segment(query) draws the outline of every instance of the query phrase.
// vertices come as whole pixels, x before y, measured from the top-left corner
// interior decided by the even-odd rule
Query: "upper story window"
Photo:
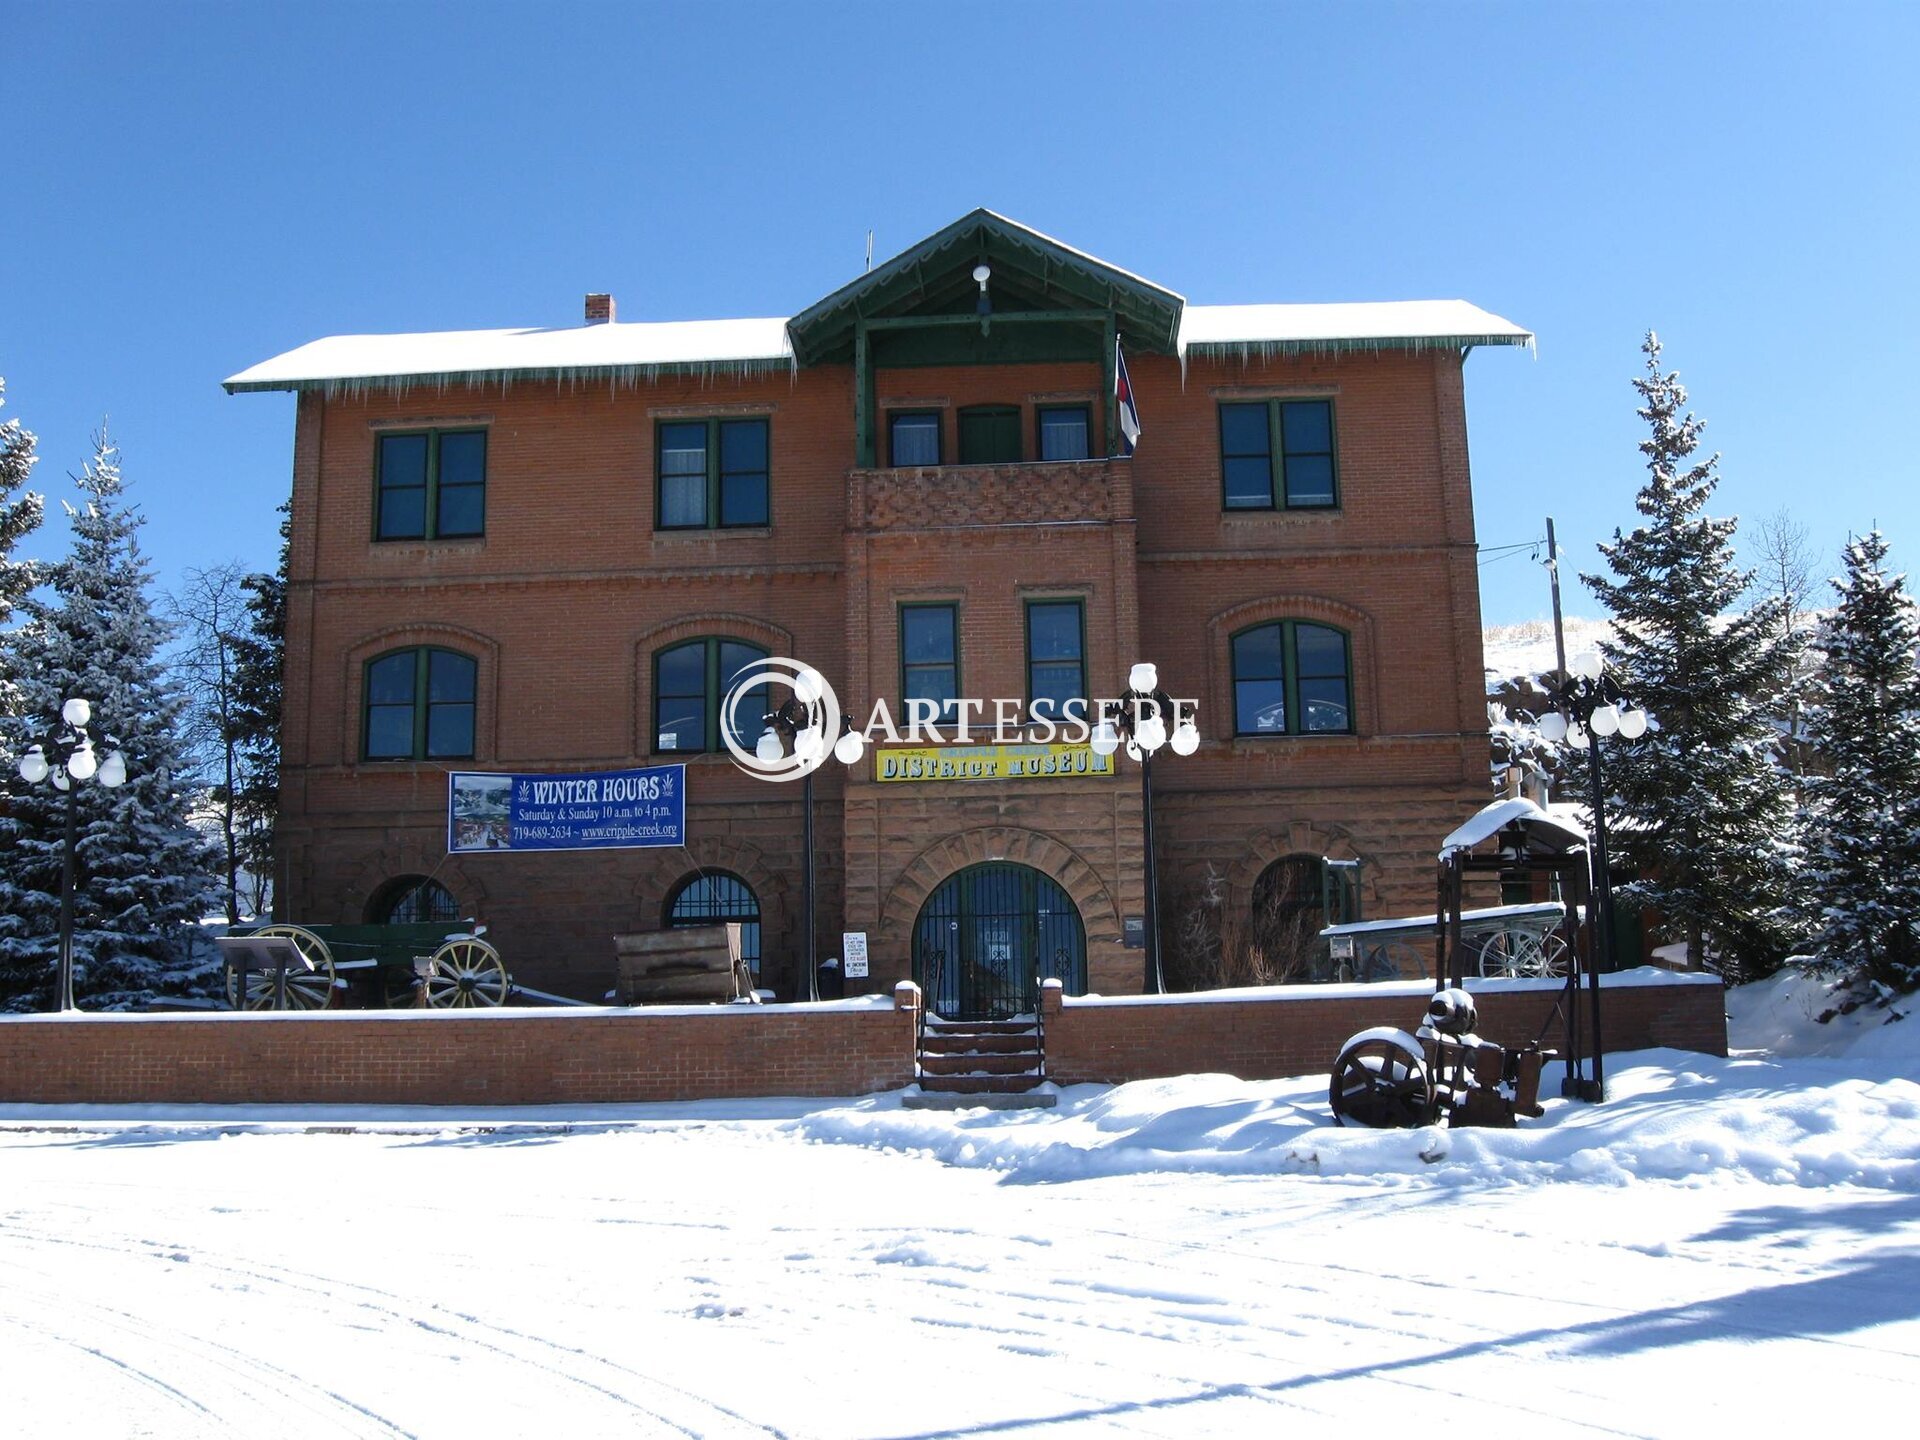
[[[654,730],[656,751],[713,752],[723,748],[722,730],[724,701],[738,676],[769,655],[763,648],[717,636],[682,643],[657,652],[654,658]],[[768,687],[763,683],[744,694],[734,711],[733,739],[745,749],[752,750],[764,729],[763,718],[770,710]]]
[[[1086,691],[1084,649],[1084,605],[1080,600],[1029,601],[1026,606],[1027,666],[1029,713],[1036,718],[1064,719],[1086,714]]]
[[[1090,407],[1083,405],[1067,406],[1044,406],[1037,409],[1038,456],[1041,461],[1060,461],[1083,460],[1090,457]]]
[[[1219,406],[1224,509],[1332,508],[1338,505],[1337,475],[1332,401],[1323,399],[1299,400],[1276,399],[1265,401],[1224,403]]]
[[[766,526],[769,522],[769,423],[765,418],[662,421],[658,426],[656,456],[657,494],[656,526],[661,530]]]
[[[963,465],[1016,463],[1022,460],[1020,410],[1012,406],[980,406],[963,409],[958,414],[959,442],[959,463]]]
[[[382,433],[376,441],[376,540],[437,539],[476,537],[484,535],[487,433],[483,428]]]
[[[903,701],[933,701],[938,718],[944,720],[956,714],[959,686],[956,604],[915,604],[900,607],[900,638]],[[903,714],[914,714],[910,705],[903,707]]]
[[[1280,621],[1253,627],[1232,636],[1231,649],[1236,735],[1265,736],[1310,733],[1348,733],[1352,732],[1351,671],[1348,637],[1338,629],[1302,621]]]
[[[941,464],[941,417],[938,411],[889,412],[889,464],[896,468],[937,466]]]
[[[477,662],[467,655],[433,647],[417,647],[385,653],[369,661],[365,669],[362,755],[365,760],[458,759],[474,757]]]

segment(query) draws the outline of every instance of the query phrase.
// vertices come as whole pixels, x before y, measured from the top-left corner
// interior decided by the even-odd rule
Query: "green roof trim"
[[[943,228],[797,314],[786,329],[798,365],[851,359],[855,330],[862,321],[885,317],[968,313],[978,289],[970,274],[975,264],[984,261],[994,269],[988,289],[996,308],[1029,312],[1053,309],[1083,312],[1100,309],[1112,312],[1129,350],[1175,354],[1185,302],[1184,297],[982,207]]]

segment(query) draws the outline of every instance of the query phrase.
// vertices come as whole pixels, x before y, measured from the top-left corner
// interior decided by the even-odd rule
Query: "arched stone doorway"
[[[1040,979],[1059,978],[1070,995],[1086,992],[1086,946],[1084,924],[1075,903],[1055,880],[1038,870],[1018,863],[990,862],[965,868],[938,885],[922,906],[912,932],[914,977],[923,989],[930,1012],[947,1018],[988,1019],[1034,1011]]]

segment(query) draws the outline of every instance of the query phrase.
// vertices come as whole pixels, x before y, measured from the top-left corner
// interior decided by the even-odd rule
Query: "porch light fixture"
[[[1589,649],[1570,658],[1566,670],[1545,677],[1554,709],[1541,717],[1538,728],[1542,738],[1552,744],[1564,743],[1588,750],[1593,820],[1593,886],[1599,923],[1590,932],[1589,980],[1593,1075],[1591,1082],[1568,1077],[1567,1091],[1595,1103],[1605,1100],[1603,1047],[1601,1041],[1599,974],[1603,958],[1611,966],[1617,930],[1609,867],[1601,739],[1615,736],[1629,741],[1639,739],[1649,729],[1650,718],[1605,671],[1603,658]]]
[[[63,703],[58,723],[26,748],[18,764],[18,775],[31,786],[47,781],[66,796],[58,962],[55,1002],[57,1011],[74,1011],[72,939],[74,916],[76,822],[75,783],[91,780],[111,790],[127,780],[126,758],[111,734],[100,737],[109,750],[103,760],[97,753],[91,731],[92,707],[88,700],[76,696]]]
[[[1153,822],[1151,774],[1154,754],[1165,746],[1182,757],[1194,754],[1201,740],[1192,714],[1182,714],[1179,706],[1159,686],[1156,665],[1141,661],[1130,668],[1127,694],[1116,703],[1104,703],[1088,743],[1098,756],[1111,756],[1124,745],[1126,755],[1141,764],[1146,896],[1147,993],[1166,993],[1160,950],[1157,905],[1157,870]],[[1174,722],[1169,732],[1168,717]]]
[[[977,303],[977,313],[984,317],[991,314],[991,302],[988,291],[988,283],[992,274],[991,266],[982,261],[973,268],[972,277],[979,287],[979,295]]]

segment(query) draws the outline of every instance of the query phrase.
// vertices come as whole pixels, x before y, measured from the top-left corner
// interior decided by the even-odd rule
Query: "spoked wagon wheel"
[[[1513,951],[1518,973],[1525,976],[1563,978],[1569,973],[1569,950],[1562,935],[1557,930],[1538,933],[1532,931],[1518,937]]]
[[[1528,937],[1504,931],[1494,931],[1473,942],[1478,948],[1478,974],[1484,978],[1515,978],[1529,973],[1523,968],[1521,950]]]
[[[445,943],[432,956],[426,983],[427,1004],[433,1008],[471,1008],[500,1006],[506,1002],[511,983],[499,952],[485,940],[461,936]]]
[[[1344,1046],[1335,1065],[1329,1086],[1329,1104],[1337,1124],[1382,1128],[1407,1128],[1430,1123],[1435,1112],[1432,1082],[1419,1041],[1404,1032],[1385,1027],[1354,1035]]]
[[[285,938],[291,940],[300,954],[313,965],[313,970],[289,969],[285,980],[285,997],[287,1010],[317,1010],[327,1008],[334,995],[335,973],[331,953],[323,940],[310,930],[292,924],[276,924],[261,927],[251,933],[258,938]],[[276,983],[273,973],[249,971],[246,977],[246,1010],[269,1010],[274,1007]],[[225,980],[230,1004],[236,1004],[235,973],[230,969]]]

